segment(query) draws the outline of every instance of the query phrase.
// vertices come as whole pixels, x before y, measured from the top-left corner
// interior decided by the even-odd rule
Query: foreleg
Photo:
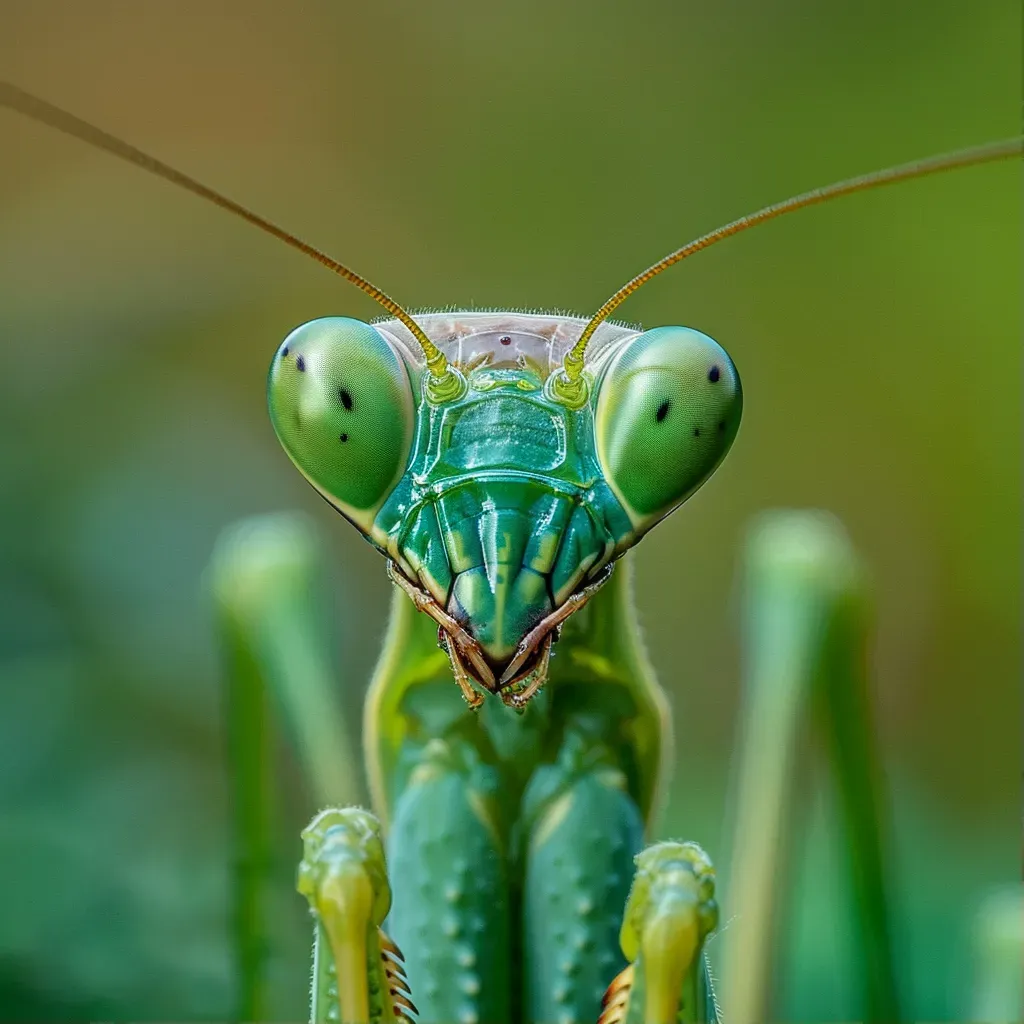
[[[589,745],[582,737],[570,731],[564,742],[557,763],[541,768],[534,775],[525,793],[522,819],[525,868],[523,892],[523,952],[524,1020],[541,1024],[565,1024],[596,1021],[607,982],[625,963],[618,941],[622,910],[629,890],[633,861],[643,844],[643,821],[634,800],[627,790],[626,777],[607,750]]]
[[[304,853],[298,876],[298,890],[307,897],[315,920],[310,1024],[392,1024],[395,1020],[409,1022],[408,1014],[415,1012],[403,970],[401,952],[380,928],[391,900],[378,821],[372,814],[359,808],[325,810],[303,831]]]
[[[423,748],[396,803],[387,844],[394,901],[387,925],[406,955],[406,967],[423,1024],[502,1024],[512,1020],[512,976],[509,880],[503,828],[497,811],[498,781],[493,769],[481,762],[475,748],[455,735],[450,739],[432,739]]]
[[[704,851],[694,843],[662,842],[648,848],[636,858],[637,870],[625,911],[621,933],[621,949],[631,964],[614,979],[606,994],[600,1024],[717,1024],[718,1014],[707,963],[701,952],[706,938],[717,924],[718,909],[714,893],[714,870]]]

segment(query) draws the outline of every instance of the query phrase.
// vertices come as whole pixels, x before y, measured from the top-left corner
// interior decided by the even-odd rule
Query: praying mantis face
[[[510,312],[420,315],[418,322],[452,367],[458,384],[448,396],[437,396],[408,331],[397,320],[374,325],[336,316],[301,325],[285,340],[272,363],[268,391],[271,418],[282,444],[305,478],[393,562],[393,575],[437,622],[457,679],[501,692],[511,703],[521,703],[543,682],[553,637],[559,625],[606,578],[614,560],[692,494],[715,471],[736,436],[743,404],[739,378],[730,357],[714,340],[695,330],[670,326],[644,332],[607,324],[593,344],[580,396],[560,394],[558,367],[584,325],[575,318]]]

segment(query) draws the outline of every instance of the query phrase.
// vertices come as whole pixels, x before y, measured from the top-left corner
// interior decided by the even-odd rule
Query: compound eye
[[[626,344],[613,358],[599,385],[596,412],[596,432],[599,457],[607,480],[622,501],[638,529],[647,530],[690,496],[708,478],[726,454],[738,430],[742,408],[742,391],[736,368],[727,354],[713,339],[697,331],[681,327],[661,327],[643,333]]]
[[[363,531],[368,533],[374,517],[406,467],[413,432],[414,410],[409,372],[400,356],[379,331],[365,322],[343,317],[328,317],[311,321],[295,329],[283,342],[271,365],[268,386],[268,400],[272,425],[289,456],[310,482]]]

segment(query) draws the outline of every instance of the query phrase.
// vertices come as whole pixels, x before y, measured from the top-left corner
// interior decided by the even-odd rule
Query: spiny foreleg
[[[433,738],[418,750],[410,742],[406,754],[413,766],[395,804],[388,840],[388,853],[395,901],[387,925],[406,953],[406,966],[419,1004],[421,1024],[506,1024],[513,1019],[510,896],[504,832],[499,810],[500,784],[493,768],[483,762],[472,744],[456,733],[445,739]]]
[[[311,1012],[311,1024],[388,1024],[396,1021],[409,1023],[416,1012],[405,976],[402,954],[381,928],[391,901],[379,824],[372,814],[357,807],[321,811],[303,832],[304,854],[298,873],[298,889],[308,900],[315,920]]]
[[[601,997],[609,979],[624,962],[617,943],[621,913],[628,892],[634,856],[642,846],[644,827],[640,812],[628,790],[626,777],[608,747],[571,729],[567,733],[556,763],[537,769],[524,796],[522,821],[525,868],[523,890],[523,960],[524,1020],[538,1024],[592,1024],[600,1011]]]
[[[714,893],[714,870],[706,854],[694,843],[662,842],[645,849],[636,859],[637,869],[625,911],[620,937],[622,952],[630,963],[608,987],[599,1024],[716,1024],[718,1016],[708,968],[701,951],[707,937],[717,924],[718,909]]]

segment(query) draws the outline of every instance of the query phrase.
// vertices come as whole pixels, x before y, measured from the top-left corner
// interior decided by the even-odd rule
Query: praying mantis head
[[[575,391],[564,387],[562,362],[586,324],[577,318],[544,314],[468,313],[419,315],[417,323],[445,361],[444,377],[434,377],[413,333],[398,319],[374,325],[337,316],[303,324],[284,341],[271,366],[268,394],[271,418],[286,451],[311,484],[391,560],[393,578],[436,620],[467,698],[475,704],[474,684],[521,706],[543,681],[557,628],[606,578],[614,561],[694,492],[721,462],[737,433],[743,403],[739,377],[731,358],[714,340],[695,330],[676,326],[645,331],[608,324],[596,340]]]

